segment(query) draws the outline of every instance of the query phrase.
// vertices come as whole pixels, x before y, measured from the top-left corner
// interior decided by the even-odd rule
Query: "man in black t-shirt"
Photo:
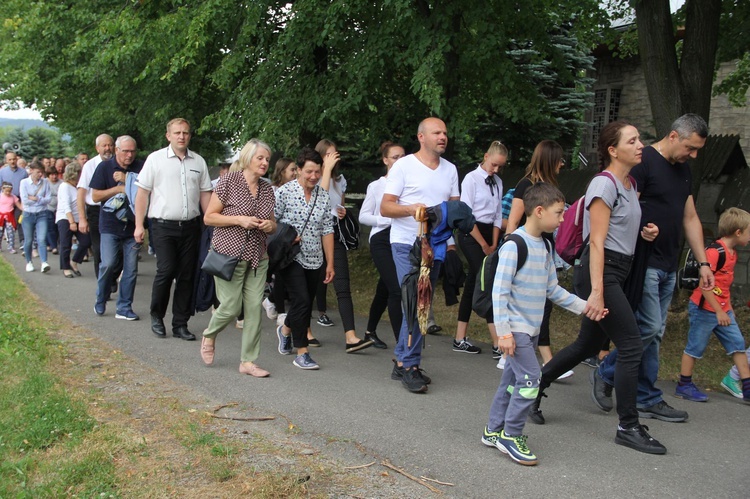
[[[643,150],[642,163],[633,168],[632,174],[636,181],[642,213],[641,226],[652,223],[659,227],[659,234],[653,243],[647,265],[642,297],[636,313],[644,349],[639,376],[637,405],[640,418],[653,418],[671,422],[687,421],[687,412],[674,409],[663,400],[661,391],[655,386],[659,368],[659,348],[665,329],[668,309],[675,286],[678,261],[681,250],[679,243],[682,230],[698,262],[706,262],[702,225],[697,214],[691,193],[692,177],[687,161],[697,157],[697,153],[705,144],[708,131],[705,121],[695,114],[686,114],[674,121],[668,136]],[[595,374],[592,394],[599,406],[612,408],[611,391],[614,381],[617,353],[615,349],[602,363]],[[701,288],[713,289],[714,277],[707,263],[701,263]]]
[[[94,308],[96,314],[101,316],[105,313],[107,297],[110,291],[110,284],[116,277],[113,273],[115,268],[122,266],[122,272],[116,310],[115,319],[132,320],[140,319],[132,309],[132,305],[137,276],[138,251],[141,245],[134,240],[135,218],[126,195],[120,205],[113,210],[107,205],[113,197],[126,194],[127,174],[140,172],[144,161],[136,159],[137,149],[136,141],[131,136],[121,136],[115,141],[115,156],[102,162],[96,168],[89,185],[92,190],[92,200],[101,204],[99,223],[101,260],[97,284],[96,302]]]

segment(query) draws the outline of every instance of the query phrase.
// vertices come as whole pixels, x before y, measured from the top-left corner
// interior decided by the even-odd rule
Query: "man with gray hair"
[[[659,141],[643,149],[641,163],[632,169],[631,175],[635,178],[642,212],[641,226],[652,223],[659,227],[659,235],[651,244],[639,239],[635,257],[636,262],[640,254],[647,258],[645,276],[636,315],[644,347],[639,377],[637,405],[640,418],[653,418],[669,422],[680,422],[688,419],[687,412],[673,408],[664,401],[661,390],[655,386],[659,368],[659,348],[665,329],[668,310],[675,286],[682,231],[700,266],[700,287],[709,290],[714,288],[714,278],[706,258],[702,226],[697,213],[692,194],[692,176],[687,160],[696,158],[698,152],[705,144],[708,133],[707,123],[699,115],[687,114],[675,120],[668,135]],[[614,382],[617,353],[615,349],[593,373],[592,398],[600,409],[607,411],[613,409],[611,393]]]
[[[122,271],[115,318],[132,321],[140,319],[132,309],[132,305],[137,276],[139,244],[135,240],[133,236],[135,228],[134,216],[127,199],[119,206],[112,210],[105,209],[104,203],[117,195],[126,193],[127,174],[140,172],[143,166],[143,160],[136,159],[137,145],[135,139],[124,134],[115,141],[115,156],[102,162],[97,167],[89,183],[93,201],[102,205],[99,215],[99,224],[101,261],[97,284],[96,302],[94,306],[95,313],[100,316],[104,314],[106,309],[106,301],[110,292],[110,285],[116,277],[114,270],[122,264]]]
[[[77,202],[79,217],[79,231],[83,233],[89,233],[91,238],[95,274],[98,278],[101,260],[100,253],[100,242],[99,223],[100,205],[92,199],[90,183],[95,171],[100,163],[111,158],[114,152],[114,140],[109,134],[101,134],[96,138],[95,145],[98,154],[89,160],[82,164],[81,174],[77,186]]]

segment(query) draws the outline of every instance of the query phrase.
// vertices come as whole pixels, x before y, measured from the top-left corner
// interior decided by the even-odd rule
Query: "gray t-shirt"
[[[601,198],[611,210],[609,227],[604,245],[605,249],[611,250],[626,255],[633,255],[640,230],[641,210],[638,199],[636,186],[632,185],[630,189],[626,189],[616,176],[604,174],[593,178],[586,192],[585,205],[586,211],[584,215],[583,235],[584,239],[588,237],[590,232],[590,218],[589,209],[592,202],[597,198]]]

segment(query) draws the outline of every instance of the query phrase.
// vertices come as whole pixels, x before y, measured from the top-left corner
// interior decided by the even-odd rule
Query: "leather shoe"
[[[200,355],[205,365],[210,366],[214,363],[215,350],[215,342],[209,345],[206,341],[206,337],[202,335]]]
[[[239,367],[239,372],[242,374],[246,374],[254,377],[261,378],[267,377],[271,374],[269,372],[261,368],[255,364],[250,362],[242,362]]]
[[[186,326],[179,326],[173,328],[173,336],[179,338],[184,339],[182,340],[192,341],[196,340],[195,335],[190,332]]]
[[[162,338],[166,338],[166,331],[163,319],[155,315],[151,315],[151,330],[157,337]]]
[[[371,332],[373,333],[366,333],[365,338],[365,340],[370,340],[373,342],[373,346],[376,348],[381,349],[387,349],[387,344],[380,339],[375,332]]]

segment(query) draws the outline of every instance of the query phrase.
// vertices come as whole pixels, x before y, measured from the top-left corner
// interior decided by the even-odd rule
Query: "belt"
[[[167,225],[180,226],[186,226],[198,223],[200,218],[201,217],[196,217],[189,220],[172,220],[156,218],[149,219],[155,223]]]

